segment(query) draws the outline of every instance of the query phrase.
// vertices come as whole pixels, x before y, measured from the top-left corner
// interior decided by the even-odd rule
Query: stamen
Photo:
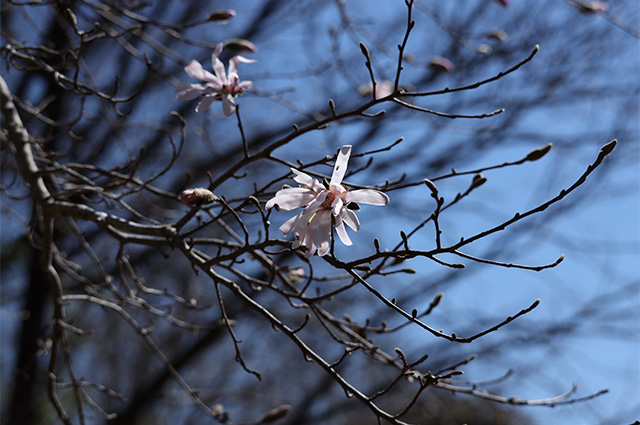
[[[322,204],[322,207],[327,208],[331,208],[334,200],[335,200],[335,195],[331,192],[329,192],[326,197]]]

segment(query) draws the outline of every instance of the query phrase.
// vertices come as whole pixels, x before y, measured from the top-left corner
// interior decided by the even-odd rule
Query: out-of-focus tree
[[[638,277],[609,258],[637,255],[637,240],[597,240],[615,221],[578,226],[574,218],[602,203],[627,202],[639,192],[633,173],[639,151],[638,102],[637,10],[635,2],[515,2],[339,1],[261,1],[211,6],[200,2],[9,1],[2,4],[2,362],[3,422],[12,423],[234,423],[462,423],[479,417],[492,423],[530,423],[525,406],[591,406],[610,384],[582,393],[568,383],[575,377],[556,373],[561,343],[575,337],[589,342],[607,335],[629,348],[638,333]],[[564,251],[590,269],[575,282],[563,282]],[[536,290],[564,300],[571,309],[554,308],[540,319]],[[526,287],[531,275],[557,289],[490,289],[489,279]],[[607,275],[608,287],[575,296],[598,273]],[[628,420],[639,407],[625,398],[613,420]]]

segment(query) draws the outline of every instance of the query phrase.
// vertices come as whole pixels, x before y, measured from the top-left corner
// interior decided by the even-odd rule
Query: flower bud
[[[543,146],[533,150],[527,154],[526,158],[524,159],[527,161],[535,161],[541,158],[549,152],[552,147],[552,143],[547,143],[547,144]]]
[[[180,200],[183,204],[190,205],[199,205],[213,202],[218,199],[212,192],[207,189],[203,188],[195,188],[193,189],[188,189],[183,191],[180,196]]]
[[[68,25],[75,29],[77,28],[77,20],[76,16],[71,9],[65,7],[64,12],[64,16],[66,21]]]
[[[258,424],[269,424],[274,422],[282,418],[292,409],[291,405],[286,404],[275,408],[266,413]]]
[[[224,414],[224,408],[222,404],[218,403],[217,403],[211,407],[211,410],[214,415],[215,416],[219,416]]]
[[[507,33],[505,31],[501,30],[495,30],[491,31],[486,34],[487,38],[497,40],[501,42],[505,42],[507,41],[509,37]]]
[[[613,140],[602,147],[600,152],[601,152],[602,155],[606,156],[610,154],[613,151],[617,144],[617,140],[615,139]]]
[[[579,7],[581,12],[598,13],[608,12],[608,6],[606,3],[599,1],[592,1],[590,2],[586,2],[582,3],[576,2],[575,4]]]
[[[227,10],[218,10],[211,13],[207,19],[207,21],[223,22],[223,23],[232,18],[236,16],[236,12],[233,10],[229,9]]]
[[[225,49],[227,49],[235,53],[257,53],[258,49],[253,43],[248,40],[244,39],[235,38],[231,39],[225,41],[224,45]]]
[[[479,187],[484,184],[487,180],[481,173],[478,173],[474,175],[471,185],[471,189],[474,189]]]
[[[432,193],[433,197],[437,197],[438,193],[438,190],[435,184],[430,180],[425,178],[424,181],[425,185],[429,188]]]
[[[493,52],[493,48],[487,44],[483,44],[485,43],[478,45],[476,49],[477,52],[484,55],[488,55],[492,53]]]
[[[440,56],[435,56],[429,61],[429,66],[433,69],[440,72],[448,72],[450,73],[455,71],[455,67],[453,63],[448,59],[444,57]]]
[[[364,44],[365,43],[360,42],[359,45],[361,51],[366,58],[369,59],[370,55],[369,56],[369,52],[367,48]]]

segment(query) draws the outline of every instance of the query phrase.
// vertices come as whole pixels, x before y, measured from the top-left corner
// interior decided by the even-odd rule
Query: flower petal
[[[324,186],[321,184],[314,178],[302,172],[295,169],[291,168],[291,170],[295,175],[294,180],[302,185],[305,185],[317,192],[324,190]]]
[[[222,97],[223,108],[223,112],[225,116],[229,116],[234,114],[236,107],[234,100],[232,96],[227,94]]]
[[[360,224],[356,214],[353,211],[346,208],[343,208],[340,215],[340,219],[344,221],[350,228],[356,231],[358,231],[360,226]]]
[[[191,77],[202,81],[206,81],[211,82],[215,84],[220,85],[220,80],[215,76],[209,72],[203,69],[202,65],[196,60],[192,60],[184,69],[187,74]]]
[[[227,71],[229,83],[233,84],[237,83],[239,79],[239,76],[237,72],[238,65],[238,61],[233,58],[229,60],[228,70]]]
[[[339,218],[336,218],[336,224],[335,226],[337,234],[344,245],[351,246],[352,242],[349,237],[346,231],[343,220]]]
[[[216,76],[219,80],[221,86],[227,85],[228,83],[226,73],[224,68],[224,64],[218,59],[219,58],[214,56],[212,59],[213,63],[213,69]]]
[[[319,193],[317,193],[316,197],[309,204],[305,209],[304,211],[310,218],[316,210],[320,209],[329,192],[328,190],[324,190]]]
[[[287,211],[307,205],[316,197],[316,193],[311,190],[304,188],[290,188],[286,189],[283,189],[277,192],[274,198],[269,200],[266,205],[266,209],[271,209],[276,205],[281,209]]]
[[[310,224],[313,228],[312,248],[314,251],[317,246],[318,255],[323,256],[327,254],[330,248],[331,228],[331,214],[329,210],[323,209],[325,210],[319,210],[313,218]]]
[[[221,54],[223,50],[224,46],[224,44],[222,43],[218,43],[214,49],[214,50],[212,54],[212,59],[214,58],[218,58]]]
[[[236,56],[232,58],[233,61],[245,63],[254,63],[258,60],[246,58],[242,56]],[[255,52],[252,53],[256,53],[257,51],[257,47]]]
[[[237,83],[235,86],[235,90],[237,91],[240,89],[251,89],[252,87],[252,81],[244,81]]]
[[[342,200],[339,196],[336,196],[332,204],[332,214],[337,217],[339,214],[344,205],[343,201]]]
[[[389,204],[389,197],[384,193],[380,191],[371,189],[359,189],[348,192],[345,196],[345,202],[354,202],[367,204],[379,206],[383,206]]]
[[[204,96],[201,101],[196,108],[196,112],[198,113],[202,113],[207,112],[212,102],[216,100],[215,96]]]
[[[178,93],[177,97],[179,100],[188,101],[195,99],[207,93],[205,86],[200,84],[191,84],[179,83],[179,84],[174,91]]]
[[[351,149],[351,145],[346,145],[341,148],[338,154],[334,168],[334,170],[330,181],[330,185],[338,187],[341,183],[343,179],[346,172],[348,162],[350,155]]]
[[[284,236],[287,236],[296,226],[301,217],[301,213],[289,219],[279,227],[279,231],[280,229],[282,231]]]

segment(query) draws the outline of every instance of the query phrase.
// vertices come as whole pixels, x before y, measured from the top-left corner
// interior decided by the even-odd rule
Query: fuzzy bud
[[[266,413],[258,424],[268,424],[273,423],[278,420],[282,418],[292,409],[291,405],[286,404],[275,408]]]
[[[192,189],[187,189],[182,192],[180,196],[180,200],[183,204],[190,205],[198,205],[210,203],[215,201],[218,199],[212,192],[207,189],[203,188],[196,188]]]
[[[424,179],[424,181],[425,185],[429,188],[435,198],[436,196],[437,198],[438,190],[436,186],[432,181],[428,179]]]

